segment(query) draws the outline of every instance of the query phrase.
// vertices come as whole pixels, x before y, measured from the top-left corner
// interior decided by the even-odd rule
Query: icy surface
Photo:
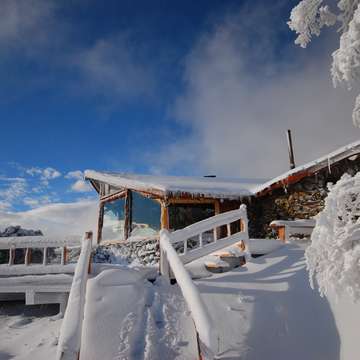
[[[214,177],[187,177],[165,176],[140,175],[106,172],[100,172],[89,170],[85,172],[85,178],[101,181],[116,187],[122,188],[123,187],[145,191],[156,190],[166,195],[180,193],[189,193],[195,195],[202,195],[207,197],[226,198],[232,198],[236,199],[242,196],[251,196],[253,188],[262,183],[262,181],[251,179],[230,179]]]

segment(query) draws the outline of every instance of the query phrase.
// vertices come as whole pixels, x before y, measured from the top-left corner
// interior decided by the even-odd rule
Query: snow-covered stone
[[[19,225],[15,225],[17,226],[10,226],[5,228],[3,232],[0,231],[0,237],[7,237],[26,236],[42,236],[43,234],[41,230],[24,229]]]

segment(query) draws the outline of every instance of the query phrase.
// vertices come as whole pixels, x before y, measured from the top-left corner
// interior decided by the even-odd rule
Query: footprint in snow
[[[23,327],[33,322],[31,318],[22,318],[17,320],[16,320],[8,325],[9,328],[14,328],[14,329]]]

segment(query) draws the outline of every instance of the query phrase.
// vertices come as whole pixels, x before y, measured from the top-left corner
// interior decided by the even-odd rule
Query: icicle
[[[327,158],[328,168],[329,174],[331,174],[331,164],[330,157]]]

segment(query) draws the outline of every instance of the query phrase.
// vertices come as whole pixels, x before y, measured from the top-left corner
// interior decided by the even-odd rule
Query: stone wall
[[[353,175],[360,170],[360,158],[353,160],[345,159],[335,164],[331,165],[331,173],[328,168],[320,170],[317,174],[305,178],[296,183],[291,185],[286,188],[279,188],[266,195],[255,199],[248,205],[249,227],[250,237],[271,237],[275,236],[268,224],[274,220],[283,220],[306,219],[311,218],[319,213],[323,208],[325,199],[327,195],[327,185],[329,182],[333,183],[337,182],[344,173],[349,173]]]

